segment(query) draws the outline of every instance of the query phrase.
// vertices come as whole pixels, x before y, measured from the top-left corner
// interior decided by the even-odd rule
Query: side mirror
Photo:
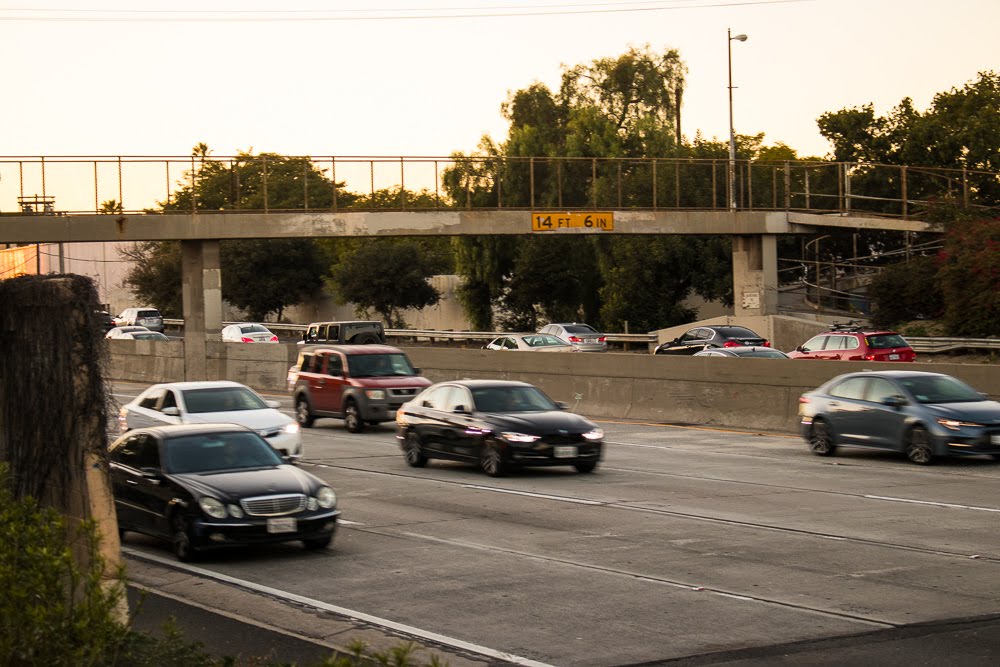
[[[167,407],[162,409],[162,414],[169,416],[179,416],[180,412],[179,408],[175,407]]]
[[[902,396],[898,395],[895,395],[884,398],[881,403],[890,407],[899,407],[907,403],[906,399]]]
[[[417,367],[413,367],[413,371],[415,375],[419,375],[422,374],[422,369]]]
[[[567,410],[569,407],[567,403],[562,401],[556,401],[556,403],[557,407],[561,410]]]
[[[277,401],[273,400],[266,400],[265,402],[268,407],[278,409],[276,408],[280,408],[281,404]]]
[[[462,414],[469,414],[469,411],[466,406],[462,405],[458,405],[453,408],[453,413]]]
[[[799,346],[794,349],[799,352],[808,352],[808,350],[802,345]]]

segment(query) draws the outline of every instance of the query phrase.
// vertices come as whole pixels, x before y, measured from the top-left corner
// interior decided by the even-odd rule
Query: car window
[[[175,394],[172,390],[167,390],[164,394],[163,399],[158,409],[162,411],[162,410],[169,407],[178,407]]]
[[[900,334],[878,334],[865,337],[870,348],[879,349],[905,347],[910,346]]]
[[[390,353],[386,354],[371,354],[349,355],[348,360],[348,368],[352,377],[371,377],[404,376],[414,375],[415,371],[404,354],[400,353]]]
[[[824,349],[824,345],[828,336],[816,336],[810,339],[801,346],[804,351],[816,351]]]
[[[564,328],[568,333],[581,334],[596,334],[598,333],[595,329],[588,325],[584,324],[578,324],[574,325],[565,325]]]
[[[833,396],[848,399],[861,400],[864,396],[868,378],[864,377],[853,377],[842,381],[830,389],[829,394]]]
[[[897,396],[901,394],[900,390],[889,381],[883,378],[873,377],[869,382],[866,396],[866,400],[873,402],[881,402],[886,399],[893,396]]]
[[[556,410],[557,406],[544,394],[536,388],[531,386],[506,386],[502,387],[488,387],[472,389],[472,393],[475,409],[482,412],[495,412],[499,413],[522,412]]]
[[[444,410],[453,412],[460,407],[467,411],[471,410],[473,402],[470,392],[466,388],[458,386],[452,386],[445,396]]]
[[[434,389],[426,393],[421,400],[421,405],[428,408],[443,410],[447,404],[449,394],[451,389],[451,385],[445,385]]]
[[[239,329],[241,333],[267,333],[269,330],[264,327],[260,325],[254,324],[248,325],[240,325]]]
[[[699,330],[690,330],[682,335],[679,339],[682,342],[684,342],[697,339],[699,334]]]
[[[181,392],[188,412],[193,414],[202,413],[237,411],[264,409],[268,408],[267,404],[253,392],[244,387],[211,387],[213,388],[189,389]]]
[[[112,460],[135,469],[140,469],[149,467],[160,468],[160,459],[156,439],[147,434],[138,434],[122,441],[111,453]]]
[[[326,355],[325,374],[332,376],[341,377],[344,373],[344,366],[343,359],[338,353],[330,353]]]
[[[155,310],[142,310],[137,312],[137,317],[150,318],[160,317],[159,311]]]
[[[857,336],[843,336],[843,349],[848,350],[855,350],[860,348],[860,342]]]
[[[148,392],[139,402],[138,407],[150,409],[156,409],[157,403],[164,393],[165,389],[159,389]]]
[[[899,382],[918,402],[923,403],[976,402],[985,400],[983,396],[970,386],[950,376],[932,375],[899,378]]]

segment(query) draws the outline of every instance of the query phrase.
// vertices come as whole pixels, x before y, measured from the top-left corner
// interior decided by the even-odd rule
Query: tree
[[[888,328],[898,328],[903,324],[912,320],[937,318],[943,314],[944,303],[938,278],[938,260],[933,255],[915,257],[910,261],[886,266],[872,281],[868,288],[868,293],[872,306],[872,322],[877,326]]]
[[[949,224],[946,234],[944,248],[941,254],[940,283],[945,305],[944,324],[951,336],[994,337],[1000,332],[1000,218],[980,219],[966,217]]]
[[[279,322],[286,307],[303,301],[321,288],[327,267],[320,250],[312,239],[270,239],[266,241],[248,240],[225,240],[220,245],[223,295],[229,303],[246,311],[250,320],[264,321],[273,313]]]
[[[183,308],[181,290],[181,256],[180,243],[176,241],[164,241],[162,242],[141,242],[119,249],[119,255],[124,259],[131,262],[132,266],[123,281],[123,286],[128,288],[142,303],[154,306],[167,318],[179,318],[183,316]]]
[[[367,311],[372,310],[380,314],[388,327],[401,328],[406,326],[399,311],[406,308],[423,308],[438,303],[441,294],[427,281],[429,277],[435,273],[433,260],[422,254],[414,244],[395,239],[367,239],[362,242],[355,239],[350,250],[344,253],[337,264],[331,268],[330,285],[342,301],[356,303],[360,316],[367,316]]]

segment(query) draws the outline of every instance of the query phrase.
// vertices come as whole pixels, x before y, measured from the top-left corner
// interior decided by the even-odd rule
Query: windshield
[[[720,335],[738,338],[759,338],[760,336],[751,330],[741,327],[719,327],[715,329]]]
[[[981,394],[968,385],[952,377],[943,376],[913,377],[898,378],[898,382],[920,403],[928,404],[962,402],[974,402],[986,400]]]
[[[352,377],[411,376],[417,374],[404,353],[387,353],[385,354],[370,354],[348,355],[348,369]]]
[[[283,461],[274,449],[253,432],[223,432],[170,438],[164,441],[165,457],[165,471],[169,473],[197,473],[279,466]]]
[[[268,409],[267,404],[258,396],[246,387],[214,387],[201,389],[190,389],[182,392],[188,413],[204,413]]]
[[[268,329],[260,325],[256,324],[249,325],[242,325],[239,327],[241,333],[270,333]]]
[[[740,352],[738,356],[745,357],[778,358],[787,358],[787,355],[777,350],[766,348],[759,348]]]
[[[477,388],[471,389],[476,410],[483,412],[494,412],[501,413],[547,411],[560,409],[556,404],[537,388],[530,386],[499,386]]]

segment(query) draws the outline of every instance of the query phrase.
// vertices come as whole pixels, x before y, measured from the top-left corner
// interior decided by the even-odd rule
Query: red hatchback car
[[[834,324],[830,331],[815,336],[788,354],[792,359],[822,359],[901,362],[915,362],[916,353],[901,335],[895,332],[875,329],[868,329],[854,325],[840,325]]]

